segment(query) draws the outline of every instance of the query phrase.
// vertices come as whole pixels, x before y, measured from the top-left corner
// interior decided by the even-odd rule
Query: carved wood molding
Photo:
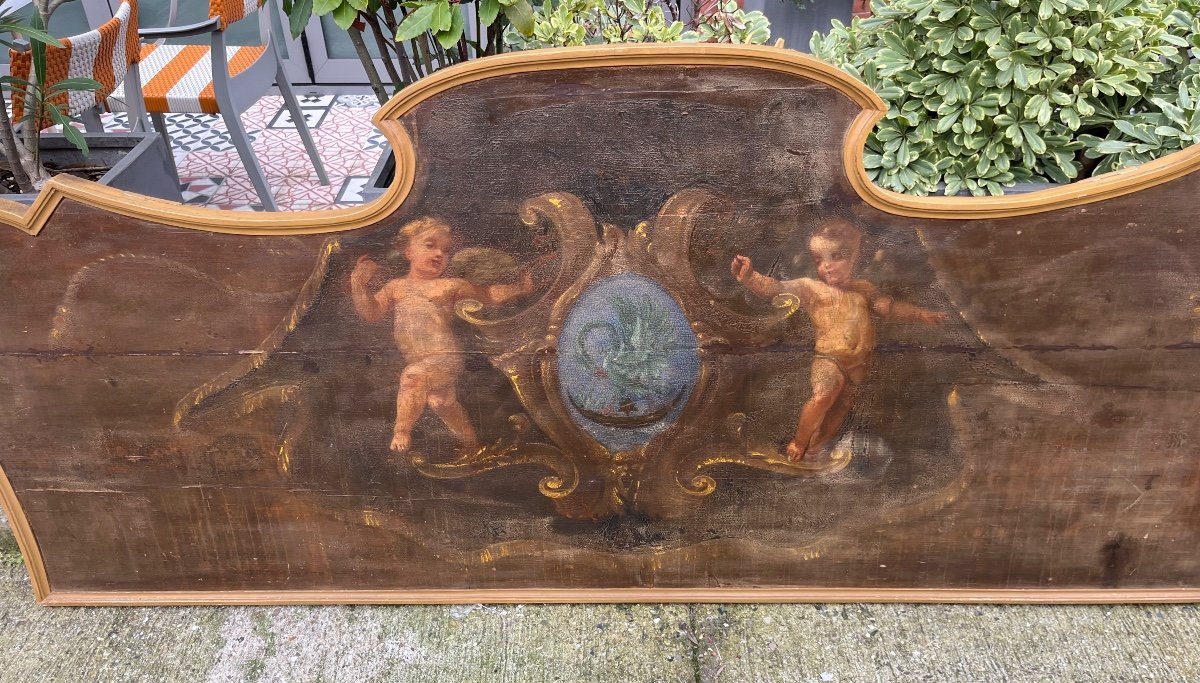
[[[412,186],[416,160],[412,142],[397,120],[408,111],[440,93],[471,82],[513,74],[551,70],[650,65],[707,66],[744,66],[804,76],[835,88],[863,109],[845,140],[843,156],[849,180],[862,199],[881,210],[900,216],[947,219],[977,219],[1026,215],[1090,203],[1129,194],[1182,176],[1200,167],[1200,149],[1193,147],[1137,167],[1034,193],[996,197],[914,197],[877,188],[866,175],[862,162],[864,144],[876,121],[886,112],[886,106],[868,86],[830,65],[801,52],[765,46],[648,44],[548,49],[504,54],[445,68],[405,89],[380,109],[373,119],[397,155],[395,182],[380,199],[361,207],[331,211],[303,211],[284,213],[239,213],[181,205],[114,189],[68,175],[57,176],[48,182],[31,207],[0,199],[0,221],[34,236],[39,233],[64,198],[78,201],[118,214],[185,228],[241,235],[303,235],[349,231],[372,224],[401,206]]]

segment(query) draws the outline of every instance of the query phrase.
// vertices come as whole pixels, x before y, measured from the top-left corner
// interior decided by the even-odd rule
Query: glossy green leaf
[[[447,0],[437,0],[434,4],[435,10],[432,16],[430,30],[435,33],[444,32],[450,30],[453,22],[453,14],[451,6]]]
[[[459,42],[464,30],[464,18],[459,6],[456,5],[450,9],[451,13],[451,24],[448,30],[435,34],[435,37],[443,49],[449,50]]]
[[[504,8],[504,13],[506,17],[516,30],[520,33],[527,36],[532,34],[536,22],[532,6],[528,0],[517,0],[517,2]]]
[[[348,29],[354,24],[358,17],[358,10],[348,2],[344,2],[332,12],[332,16],[337,26],[343,30]]]
[[[481,22],[485,26],[490,26],[495,23],[500,11],[500,5],[499,0],[479,0],[478,9]]]
[[[314,9],[314,0],[293,0],[286,9],[286,13],[288,17],[289,29],[292,38],[299,38],[312,17]]]
[[[411,12],[400,24],[397,28],[395,39],[402,42],[413,39],[431,29],[433,20],[439,3],[431,2],[422,5]]]

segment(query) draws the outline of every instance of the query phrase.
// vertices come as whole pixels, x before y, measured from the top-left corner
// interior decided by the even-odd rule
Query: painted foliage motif
[[[558,372],[562,398],[569,404],[573,421],[610,451],[624,451],[642,445],[668,427],[679,415],[698,379],[697,340],[682,310],[662,287],[641,276],[622,273],[593,284],[583,293],[566,319],[559,339]]]
[[[1053,587],[1197,582],[1193,562],[1164,546],[1200,540],[1194,507],[1196,422],[1198,245],[1188,226],[1197,174],[1102,203],[1013,218],[926,221],[887,214],[862,201],[842,171],[842,141],[861,110],[842,90],[816,79],[757,67],[649,65],[541,71],[487,78],[449,88],[403,114],[417,157],[415,186],[395,213],[367,227],[330,236],[256,237],[166,230],[148,222],[112,219],[96,230],[90,208],[69,204],[39,238],[4,236],[4,271],[25,297],[0,310],[0,337],[8,349],[0,395],[7,444],[0,454],[59,588],[90,590],[726,586]],[[92,539],[114,539],[129,552],[99,552]],[[1146,557],[1156,557],[1153,572],[1129,573]]]

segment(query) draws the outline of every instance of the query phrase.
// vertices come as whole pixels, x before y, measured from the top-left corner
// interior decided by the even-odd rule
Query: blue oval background
[[[697,340],[682,309],[665,289],[646,277],[625,272],[602,280],[589,287],[576,301],[565,322],[558,343],[558,375],[561,394],[576,424],[611,451],[629,450],[643,445],[674,422],[687,402],[699,376],[700,361]]]

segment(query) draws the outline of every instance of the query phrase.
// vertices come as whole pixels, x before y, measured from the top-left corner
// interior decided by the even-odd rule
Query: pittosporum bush
[[[882,187],[911,194],[929,194],[944,184],[945,193],[999,194],[1018,181],[1051,181],[1061,183],[1141,163],[1200,141],[1200,0],[874,0],[872,18],[854,19],[850,27],[835,21],[827,35],[814,34],[811,43],[813,53],[865,81],[888,103],[888,111],[868,140],[865,162],[869,176]]]
[[[545,0],[535,14],[535,23],[530,36],[510,28],[505,35],[506,44],[513,49],[528,49],[604,43],[687,42],[765,43],[770,37],[770,22],[761,11],[745,12],[735,0],[719,0],[699,5],[690,31],[680,19],[680,3],[669,0]]]

